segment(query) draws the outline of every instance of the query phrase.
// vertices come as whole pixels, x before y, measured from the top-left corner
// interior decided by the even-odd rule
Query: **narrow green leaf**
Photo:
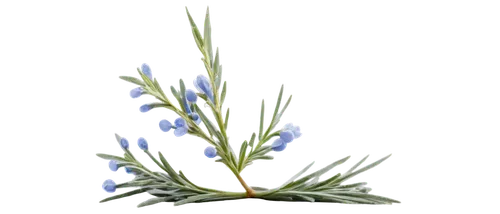
[[[138,189],[121,194],[109,197],[102,200],[98,203],[101,203],[109,201],[126,197],[142,193],[147,191],[147,189],[145,188],[140,188],[142,189]]]
[[[367,199],[374,199],[385,202],[390,203],[400,203],[399,201],[385,197],[365,193],[361,193],[348,191],[327,191],[331,194],[338,195],[345,195],[350,196]]]
[[[217,91],[222,88],[221,95],[221,103],[224,102],[225,98],[227,94],[227,90],[224,87],[228,88],[227,87],[222,84],[225,83],[227,84],[227,80],[223,80],[224,74],[224,66],[222,63],[221,54],[222,56],[221,50],[218,46],[214,54],[214,60],[213,67],[215,75],[215,80],[217,88]]]
[[[280,119],[285,116],[285,115],[288,111],[288,110],[292,104],[292,102],[295,98],[295,97],[291,91],[288,95],[288,96],[285,101],[285,102],[281,108],[280,113],[280,115],[277,120],[274,121],[274,125],[273,123],[272,126],[276,126],[278,124],[276,124],[279,120]]]
[[[195,104],[194,107],[195,107],[195,111],[199,114],[200,118],[205,125],[210,134],[210,135],[215,136],[213,135],[218,136],[217,133],[217,129],[216,129],[214,124],[210,121],[199,107]]]
[[[278,92],[274,100],[274,107],[272,112],[271,115],[270,125],[268,126],[264,135],[265,136],[274,129],[274,125],[272,124],[276,124],[277,121],[279,121],[279,117],[278,119],[277,116],[280,111],[281,107],[281,103],[283,99],[283,94],[285,91],[285,87],[283,82],[278,85]]]
[[[259,111],[259,116],[257,119],[257,141],[258,141],[263,138],[264,138],[264,134],[266,126],[265,127],[266,122],[266,118],[265,120],[266,114],[266,100],[267,99],[263,98],[259,101],[259,107],[258,105]]]
[[[363,186],[367,184],[366,182],[358,182],[360,183],[356,183],[347,185],[338,186],[332,189],[348,189],[352,188],[359,187]]]
[[[166,107],[170,106],[164,103],[154,102],[156,103],[151,103],[147,104],[152,108],[150,109],[165,107]]]
[[[116,187],[117,188],[137,187],[141,187],[147,185],[155,183],[158,180],[154,179],[147,179],[149,180],[134,181],[130,181],[125,183],[117,184]]]
[[[179,105],[180,106],[182,107],[183,105],[179,94],[175,88],[176,87],[171,86],[170,88],[173,95],[176,99],[178,101]]]
[[[137,70],[142,79],[146,86],[148,86],[152,88],[154,88],[154,86],[152,80],[147,76],[138,68],[137,69]]]
[[[249,142],[249,146],[252,147],[253,147],[253,146],[255,139],[256,135],[257,134],[253,133]]]
[[[173,180],[179,182],[177,183],[185,184],[186,182],[181,178],[179,176],[175,171],[170,165],[164,157],[161,152],[157,152],[159,153],[160,160],[167,170],[166,170],[169,175]]]
[[[310,179],[321,175],[325,173],[334,167],[343,163],[348,159],[351,157],[349,156],[345,158],[344,158],[333,163],[319,170],[304,177],[285,186],[284,188],[290,188],[294,186],[297,186],[304,183]]]
[[[371,154],[369,153],[367,153],[363,155],[363,157],[359,158],[361,159],[357,161],[357,162],[344,172],[345,173],[351,172],[355,170],[358,170],[360,166],[368,160],[371,156]]]
[[[350,154],[331,162],[311,173],[307,175],[308,179],[313,180],[318,178],[325,174],[329,171],[335,169],[335,168],[344,164],[350,160],[352,159],[352,155]]]
[[[222,106],[224,102],[226,95],[226,80],[223,85],[223,88],[221,93],[221,97],[220,100],[221,98],[221,103],[220,105]]]
[[[261,187],[251,186],[252,189],[256,191],[268,191],[269,189]]]
[[[305,189],[316,189],[321,188],[328,185],[329,184],[334,181],[342,175],[339,173],[334,176],[333,176],[326,180],[322,181],[307,188]]]
[[[254,160],[260,159],[265,160],[272,160],[275,158],[273,156],[265,155],[261,156],[258,156],[254,157]]]
[[[148,151],[150,150],[145,150],[145,152],[158,166],[159,167],[164,170],[164,171],[168,173],[168,170],[162,165],[164,164],[159,163],[157,159]]]
[[[136,84],[143,87],[145,86],[144,82],[137,78],[128,76],[119,76],[119,78],[128,82]]]
[[[180,190],[178,189],[173,189],[175,190],[166,191],[157,189],[154,189],[146,191],[150,194],[155,195],[171,195]]]
[[[158,176],[140,167],[134,166],[131,166],[127,167],[133,170],[136,170],[156,179],[166,181],[167,179]]]
[[[270,146],[263,146],[257,149],[253,152],[253,155],[261,155],[266,153],[272,150],[272,147]]]
[[[192,196],[187,198],[183,200],[178,201],[174,203],[174,206],[179,206],[185,204],[194,202],[205,199],[210,198],[217,198],[215,197],[219,194],[213,193],[209,193],[211,194],[205,194]]]
[[[232,108],[229,105],[228,107],[227,105],[226,110],[224,113],[224,129],[229,129],[229,125],[231,122],[231,115],[233,112]]]
[[[155,204],[162,202],[166,202],[166,198],[168,197],[159,197],[155,198],[152,198],[145,201],[141,203],[136,207],[140,207],[138,208],[142,207],[147,206]]]
[[[283,184],[278,188],[281,188],[291,183],[296,179],[310,168],[314,163],[314,161],[308,165],[296,174],[293,176]]]
[[[99,154],[95,154],[99,157],[107,160],[114,160],[122,162],[127,162],[127,160],[121,157],[105,154],[97,153]]]
[[[363,204],[377,204],[376,202],[362,198],[358,197],[353,197],[344,195],[340,195],[334,194],[336,195],[331,195],[330,197],[338,199],[347,200]]]
[[[193,35],[196,43],[198,47],[201,52],[204,52],[204,48],[203,39],[198,29],[189,12],[186,6],[186,10],[188,17],[192,30]]]
[[[207,7],[205,19],[204,28],[204,38],[203,36],[204,43],[204,47],[207,54],[210,59],[211,66],[213,66],[213,55],[212,50],[211,31],[211,26],[210,21],[209,8]]]
[[[179,95],[179,100],[176,101],[178,102],[181,109],[183,109],[186,113],[188,112],[185,105],[184,106],[184,102],[188,102],[186,100],[186,82],[182,79],[178,80],[177,79],[177,84],[179,92],[178,97]]]
[[[336,183],[340,183],[347,180],[352,177],[363,172],[372,168],[378,165],[384,161],[392,155],[389,155],[375,162],[360,169],[356,171],[349,174],[347,174],[340,178],[340,179],[336,181]]]
[[[128,161],[135,161],[135,157],[132,156],[130,151],[129,150],[125,150],[126,152],[124,154],[125,159]]]
[[[239,154],[238,171],[241,171],[244,159],[245,159],[247,147],[249,142],[245,141],[244,142],[241,146]]]
[[[311,202],[315,202],[315,199],[312,197],[301,195],[296,195],[294,196],[303,200]]]

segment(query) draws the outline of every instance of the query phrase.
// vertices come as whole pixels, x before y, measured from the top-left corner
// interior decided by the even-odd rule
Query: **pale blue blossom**
[[[187,90],[186,91],[185,96],[187,100],[188,101],[194,103],[197,101],[197,96],[195,92],[193,90],[189,89]]]
[[[194,113],[189,114],[189,116],[195,123],[199,125],[201,124],[201,120],[200,115],[197,115],[199,114],[192,112]]]
[[[211,146],[207,146],[203,152],[204,153],[206,158],[211,159],[215,159],[213,158],[217,157],[217,149],[214,148],[216,147]]]
[[[167,134],[171,132],[175,127],[175,126],[172,121],[171,121],[166,118],[158,121],[157,125],[158,127],[158,131],[163,134]]]
[[[147,140],[146,138],[141,136],[136,139],[135,140],[135,145],[140,148],[138,149],[144,150],[148,150],[149,148],[148,138]]]
[[[116,190],[116,181],[108,178],[109,179],[105,179],[101,184],[102,188],[106,194],[110,195],[115,194]]]
[[[285,143],[289,143],[293,141],[294,139],[294,135],[292,131],[281,131],[280,134],[280,139],[282,139]]]
[[[276,138],[271,145],[271,149],[272,148],[274,152],[279,153],[283,153],[288,147],[288,143],[286,143],[282,140],[280,139],[282,138]]]
[[[154,74],[151,68],[151,64],[150,66],[148,62],[143,61],[140,65],[141,70],[144,75],[146,75],[149,79],[153,80]]]
[[[134,100],[138,99],[142,97],[142,92],[143,92],[145,91],[141,89],[143,88],[136,87],[131,89],[128,92],[128,96],[129,98]]]
[[[301,139],[304,135],[304,128],[298,123],[290,121],[287,121],[281,130],[280,137],[281,139],[281,133],[289,131],[290,132],[293,134],[292,142],[296,142]],[[288,140],[286,138],[282,140]],[[287,137],[286,135],[285,137]]]
[[[108,172],[112,174],[116,174],[117,173],[119,169],[118,168],[118,163],[115,162],[117,161],[111,160],[109,161],[108,162]]]
[[[134,173],[130,168],[125,167],[122,169],[123,173],[126,173],[124,174],[128,176],[135,175],[135,171]]]
[[[210,82],[206,76],[204,75],[199,74],[198,76],[197,74],[193,81],[193,87],[198,93],[207,95],[208,98],[213,104],[214,100],[214,95],[212,91],[212,86],[210,83]]]
[[[120,147],[122,147],[122,149],[128,149],[129,145],[130,147],[130,142],[127,138],[124,138],[120,139]]]
[[[182,138],[187,134],[188,130],[188,126],[185,120],[181,117],[178,117],[174,119],[176,120],[169,120],[168,118],[159,120],[157,123],[157,127],[159,132],[165,135],[172,133],[178,138]]]
[[[146,115],[147,114],[153,110],[153,105],[152,107],[149,103],[145,103],[141,105],[137,108],[137,112],[142,115]]]

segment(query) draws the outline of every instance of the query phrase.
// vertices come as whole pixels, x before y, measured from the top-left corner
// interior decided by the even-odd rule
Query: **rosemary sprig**
[[[269,155],[270,151],[278,152],[283,151],[288,143],[301,136],[300,128],[290,123],[279,129],[275,129],[291,101],[292,96],[282,105],[284,86],[281,86],[272,117],[266,129],[264,125],[265,102],[262,100],[258,135],[253,132],[250,138],[242,143],[238,154],[234,152],[228,140],[227,131],[229,119],[229,107],[223,115],[223,103],[226,98],[227,84],[225,80],[219,93],[222,80],[222,67],[218,48],[213,57],[210,17],[208,7],[205,17],[203,36],[198,29],[193,19],[186,8],[187,15],[195,42],[202,55],[201,59],[206,69],[208,78],[201,74],[194,80],[194,86],[198,89],[198,93],[186,88],[184,81],[179,79],[179,89],[171,85],[170,90],[179,107],[171,102],[160,86],[156,78],[153,78],[150,67],[146,64],[137,69],[140,77],[120,76],[121,79],[139,86],[130,92],[131,97],[136,98],[142,95],[150,95],[156,98],[157,102],[146,104],[140,107],[140,112],[147,112],[155,108],[165,108],[174,112],[179,116],[172,125],[168,120],[160,120],[160,129],[165,132],[174,129],[174,134],[179,137],[188,134],[199,137],[212,145],[205,149],[205,155],[210,158],[220,156],[215,162],[221,162],[231,170],[244,188],[246,192],[229,192],[198,186],[188,179],[184,173],[175,171],[160,151],[157,158],[150,152],[147,141],[143,138],[139,138],[138,146],[163,172],[155,172],[150,170],[137,160],[129,149],[128,140],[116,134],[116,139],[124,152],[123,157],[105,154],[97,154],[97,156],[110,161],[109,165],[111,170],[115,171],[122,166],[129,173],[135,174],[135,178],[128,182],[117,184],[110,180],[104,181],[103,188],[109,192],[114,192],[118,188],[137,188],[137,189],[104,199],[100,202],[105,202],[138,194],[147,193],[155,197],[139,204],[138,208],[162,202],[172,202],[176,205],[224,200],[232,200],[246,198],[258,198],[266,200],[320,202],[330,202],[356,204],[383,204],[400,203],[395,200],[370,194],[371,188],[366,187],[366,183],[342,184],[347,180],[361,173],[378,165],[390,156],[385,157],[360,169],[356,170],[368,157],[364,158],[343,174],[339,173],[320,182],[320,176],[337,166],[347,161],[349,157],[344,158],[308,175],[301,177],[314,163],[311,163],[277,188],[270,189],[259,187],[250,187],[239,174],[255,160],[273,160],[273,156]],[[197,103],[197,98],[203,100],[215,118],[214,124],[203,110]],[[266,145],[272,138],[276,138],[271,145]],[[199,123],[203,123],[204,129]]]

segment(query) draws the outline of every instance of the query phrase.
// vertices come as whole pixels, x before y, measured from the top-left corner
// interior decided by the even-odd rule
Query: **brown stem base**
[[[235,174],[239,181],[245,189],[246,191],[246,196],[247,198],[251,198],[255,197],[255,191],[250,187],[249,187],[239,174]]]

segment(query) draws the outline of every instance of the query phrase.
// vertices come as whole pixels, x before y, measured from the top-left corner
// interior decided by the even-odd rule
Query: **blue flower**
[[[188,101],[193,103],[197,101],[197,96],[195,92],[193,90],[189,89],[187,90],[186,91],[185,96],[187,100]]]
[[[187,134],[188,130],[188,126],[185,120],[181,117],[177,117],[173,121],[166,119],[161,119],[157,124],[158,131],[159,131],[163,134],[167,134],[172,133],[178,138],[182,138]]]
[[[127,139],[125,138],[121,138],[120,143],[120,144],[123,149],[127,149],[129,148],[129,144]]]
[[[145,104],[140,107],[140,112],[144,112],[143,113],[147,112],[152,109],[151,105],[147,104]]]
[[[112,160],[109,162],[109,166],[110,170],[115,171],[117,171],[119,167],[118,166],[118,162],[114,160]]]
[[[132,98],[136,98],[140,97],[143,93],[144,92],[142,88],[140,87],[136,88],[135,88],[130,91],[130,95]]]
[[[273,142],[271,146],[273,151],[277,152],[282,151],[286,148],[287,144],[288,143],[286,143],[280,138],[277,139]]]
[[[168,120],[164,119],[165,120],[161,120],[159,124],[160,129],[164,132],[168,132],[172,127],[172,125]]]
[[[148,149],[148,145],[147,141],[143,138],[142,137],[138,139],[138,144],[139,148],[145,151],[149,150]]]
[[[148,65],[145,63],[143,63],[141,67],[141,69],[142,73],[148,77],[150,79],[152,79],[152,73],[150,68],[149,65]]]
[[[213,158],[217,156],[217,152],[215,148],[210,146],[208,147],[204,150],[205,157],[206,155],[209,158]]]
[[[195,112],[189,115],[197,125],[200,124],[201,120],[200,116]]]
[[[175,126],[178,128],[187,126],[187,123],[186,122],[183,118],[179,117],[181,118],[177,118],[174,122]]]
[[[300,127],[299,126],[295,126],[291,123],[286,124],[282,129],[282,133],[284,131],[291,131],[293,134],[294,139],[295,139],[299,138],[302,134],[300,130]]]
[[[126,173],[131,174],[135,174],[135,172],[131,169],[127,167],[125,167],[125,169]]]
[[[294,135],[292,131],[288,131],[289,130],[285,131],[281,131],[280,134],[280,139],[282,139],[285,143],[289,143],[293,141],[294,137]]]
[[[214,102],[214,94],[213,96],[212,86],[211,86],[209,81],[206,77],[202,75],[198,75],[194,82],[193,82],[195,87],[196,87],[199,92],[204,94],[210,99],[213,104]]]
[[[103,182],[102,187],[106,192],[111,193],[115,192],[116,188],[116,184],[113,180],[109,179]]]
[[[182,102],[184,106],[186,113],[191,114],[192,112],[188,102],[187,101],[185,96],[184,96],[180,99],[182,99]]]

